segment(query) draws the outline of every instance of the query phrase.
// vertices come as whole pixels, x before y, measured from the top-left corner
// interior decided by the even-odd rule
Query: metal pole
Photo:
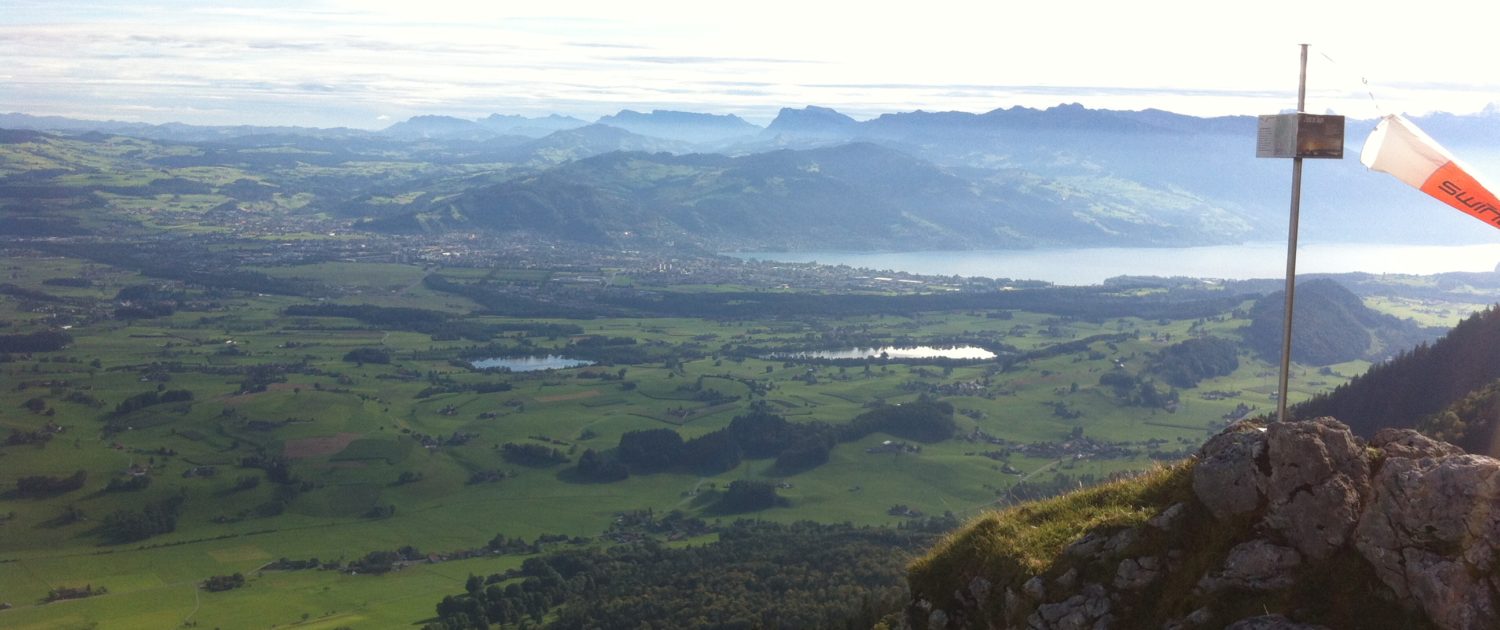
[[[1303,157],[1293,157],[1293,166],[1285,286],[1285,301],[1282,348],[1278,392],[1278,421],[1287,422],[1287,405],[1292,339],[1297,245]],[[1300,68],[1297,107],[1297,113],[1303,113],[1305,108],[1308,44],[1301,44]]]

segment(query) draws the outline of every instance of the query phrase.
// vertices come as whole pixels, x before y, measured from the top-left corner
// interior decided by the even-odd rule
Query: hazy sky
[[[1357,117],[1376,116],[1362,76],[1385,112],[1478,111],[1500,100],[1500,51],[1491,35],[1500,23],[1500,2],[1411,2],[1404,13],[1383,9],[1396,3],[1293,0],[1230,3],[1205,0],[827,2],[818,0],[729,2],[612,1],[270,0],[260,2],[0,0],[0,111],[156,122],[283,124],[376,128],[421,113],[477,118],[495,112],[534,115],[557,112],[591,119],[623,109],[673,109],[736,114],[763,125],[783,106],[823,105],[860,118],[913,109],[981,112],[1011,106],[1045,107],[1067,102],[1112,109],[1157,108],[1198,115],[1271,113],[1295,105],[1298,42],[1312,43],[1309,111],[1331,110]]]

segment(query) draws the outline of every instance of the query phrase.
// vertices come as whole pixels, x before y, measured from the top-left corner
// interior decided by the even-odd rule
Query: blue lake
[[[1285,243],[1257,243],[1238,245],[1174,248],[1096,248],[970,251],[866,252],[774,252],[732,253],[736,257],[779,262],[807,262],[928,275],[951,275],[1047,281],[1063,285],[1092,285],[1116,276],[1181,276],[1218,279],[1283,278],[1285,270]],[[1457,245],[1329,244],[1302,244],[1298,251],[1298,274],[1359,272],[1422,275],[1453,271],[1494,271],[1500,262],[1500,244]]]
[[[472,361],[471,365],[478,369],[494,369],[505,368],[515,372],[520,372],[562,369],[591,365],[595,362],[585,360],[575,359],[557,355],[549,355],[542,357],[527,357],[491,358]]]

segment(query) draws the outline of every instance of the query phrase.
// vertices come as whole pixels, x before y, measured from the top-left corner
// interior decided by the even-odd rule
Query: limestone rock
[[[939,622],[956,627],[1087,629],[1150,627],[1197,630],[1222,626],[1220,603],[1246,595],[1268,603],[1267,615],[1238,620],[1226,627],[1236,630],[1316,630],[1323,628],[1280,615],[1320,614],[1319,620],[1337,626],[1341,622],[1323,614],[1390,614],[1398,625],[1403,614],[1444,629],[1500,628],[1500,461],[1470,454],[1409,430],[1383,430],[1366,446],[1341,423],[1326,418],[1270,425],[1239,422],[1205,443],[1189,473],[1192,496],[1162,507],[1135,527],[1098,527],[1066,546],[1058,561],[1041,576],[1004,584],[962,574],[944,588],[943,612],[919,598],[907,609],[910,625]],[[1299,575],[1335,576],[1367,600],[1338,602],[1323,613],[1289,604],[1310,596],[1296,580]],[[1003,603],[1003,620],[992,617]],[[1383,456],[1372,459],[1371,447]]]
[[[1388,458],[1401,458],[1410,459],[1433,458],[1466,454],[1459,446],[1431,439],[1412,429],[1384,428],[1377,432],[1370,442],[1370,446],[1381,449]]]
[[[1074,588],[1077,582],[1078,572],[1076,568],[1071,568],[1063,574],[1054,579],[1054,583],[1060,588],[1064,590],[1070,590]]]
[[[1198,588],[1209,593],[1229,588],[1259,591],[1269,591],[1285,588],[1292,585],[1294,580],[1293,571],[1302,561],[1300,554],[1294,549],[1273,544],[1265,540],[1255,540],[1235,546],[1230,551],[1220,572],[1205,577],[1199,582]]]
[[[1169,621],[1163,626],[1164,630],[1188,630],[1200,628],[1205,628],[1212,619],[1212,613],[1208,607],[1201,607],[1182,618]]]
[[[970,581],[968,587],[969,593],[978,606],[983,607],[991,590],[992,584],[990,581],[982,577],[977,576]]]
[[[1356,549],[1375,567],[1377,576],[1407,607],[1420,609],[1441,628],[1497,627],[1496,588],[1478,576],[1493,574],[1496,568],[1496,550],[1500,545],[1500,461],[1473,455],[1459,455],[1435,459],[1393,459],[1386,462],[1374,479],[1374,501],[1360,521],[1355,540]]]
[[[1109,537],[1097,532],[1089,532],[1065,548],[1064,553],[1068,556],[1079,559],[1088,559],[1099,555],[1109,541]]]
[[[1043,580],[1040,576],[1036,576],[1025,582],[1022,587],[1022,592],[1034,600],[1040,601],[1046,598],[1046,591]]]
[[[1115,578],[1112,584],[1116,589],[1133,590],[1140,590],[1157,581],[1161,576],[1161,562],[1155,556],[1146,556],[1144,557],[1127,559],[1121,562],[1118,566]]]
[[[1110,615],[1111,603],[1107,591],[1099,584],[1088,584],[1080,593],[1060,602],[1045,604],[1038,607],[1036,612],[1028,619],[1028,627],[1039,630],[1080,630],[1099,629],[1111,627]]]
[[[1266,451],[1265,430],[1249,422],[1239,422],[1210,439],[1202,448],[1192,474],[1192,485],[1195,495],[1209,510],[1216,519],[1224,519],[1256,510],[1261,502],[1261,473],[1254,465]]]
[[[1369,492],[1369,466],[1362,446],[1346,426],[1330,418],[1320,418],[1312,421],[1276,423],[1267,429],[1266,445],[1269,473],[1264,479],[1264,492],[1270,501],[1265,523],[1280,534],[1303,555],[1313,559],[1324,559],[1346,543],[1359,519],[1360,511]]]
[[[1118,557],[1125,553],[1139,538],[1139,532],[1133,528],[1128,528],[1120,531],[1110,537],[1104,545],[1101,551],[1108,557]]]

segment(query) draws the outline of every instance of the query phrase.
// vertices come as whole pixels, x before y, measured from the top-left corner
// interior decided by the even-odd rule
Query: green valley
[[[151,139],[94,133],[0,132],[0,604],[0,626],[22,628],[481,626],[480,617],[508,626],[598,627],[600,620],[653,614],[636,593],[685,598],[663,624],[870,624],[904,605],[903,564],[961,522],[986,511],[1135,474],[1183,459],[1227,424],[1275,408],[1275,365],[1265,348],[1277,281],[1118,277],[1094,286],[747,260],[714,254],[715,247],[772,243],[1055,243],[1043,208],[1063,197],[1101,199],[1119,179],[1092,180],[1087,193],[1007,168],[980,177],[872,143],[786,149],[734,157],[617,151],[673,148],[618,129],[567,129],[537,139],[468,141],[421,135],[452,122],[417,120],[384,136],[337,130]],[[1289,398],[1305,401],[1442,332],[1500,295],[1500,273],[1417,276],[1342,274],[1312,281],[1298,324],[1328,347],[1299,358]],[[1217,235],[1159,230],[1097,203],[1121,222],[1073,217],[1115,235],[1109,243],[1215,242]],[[738,594],[716,599],[665,586],[679,571]],[[757,579],[776,584],[777,617],[751,618],[764,605]],[[718,564],[739,581],[694,572]],[[807,593],[836,590],[845,607]]]

